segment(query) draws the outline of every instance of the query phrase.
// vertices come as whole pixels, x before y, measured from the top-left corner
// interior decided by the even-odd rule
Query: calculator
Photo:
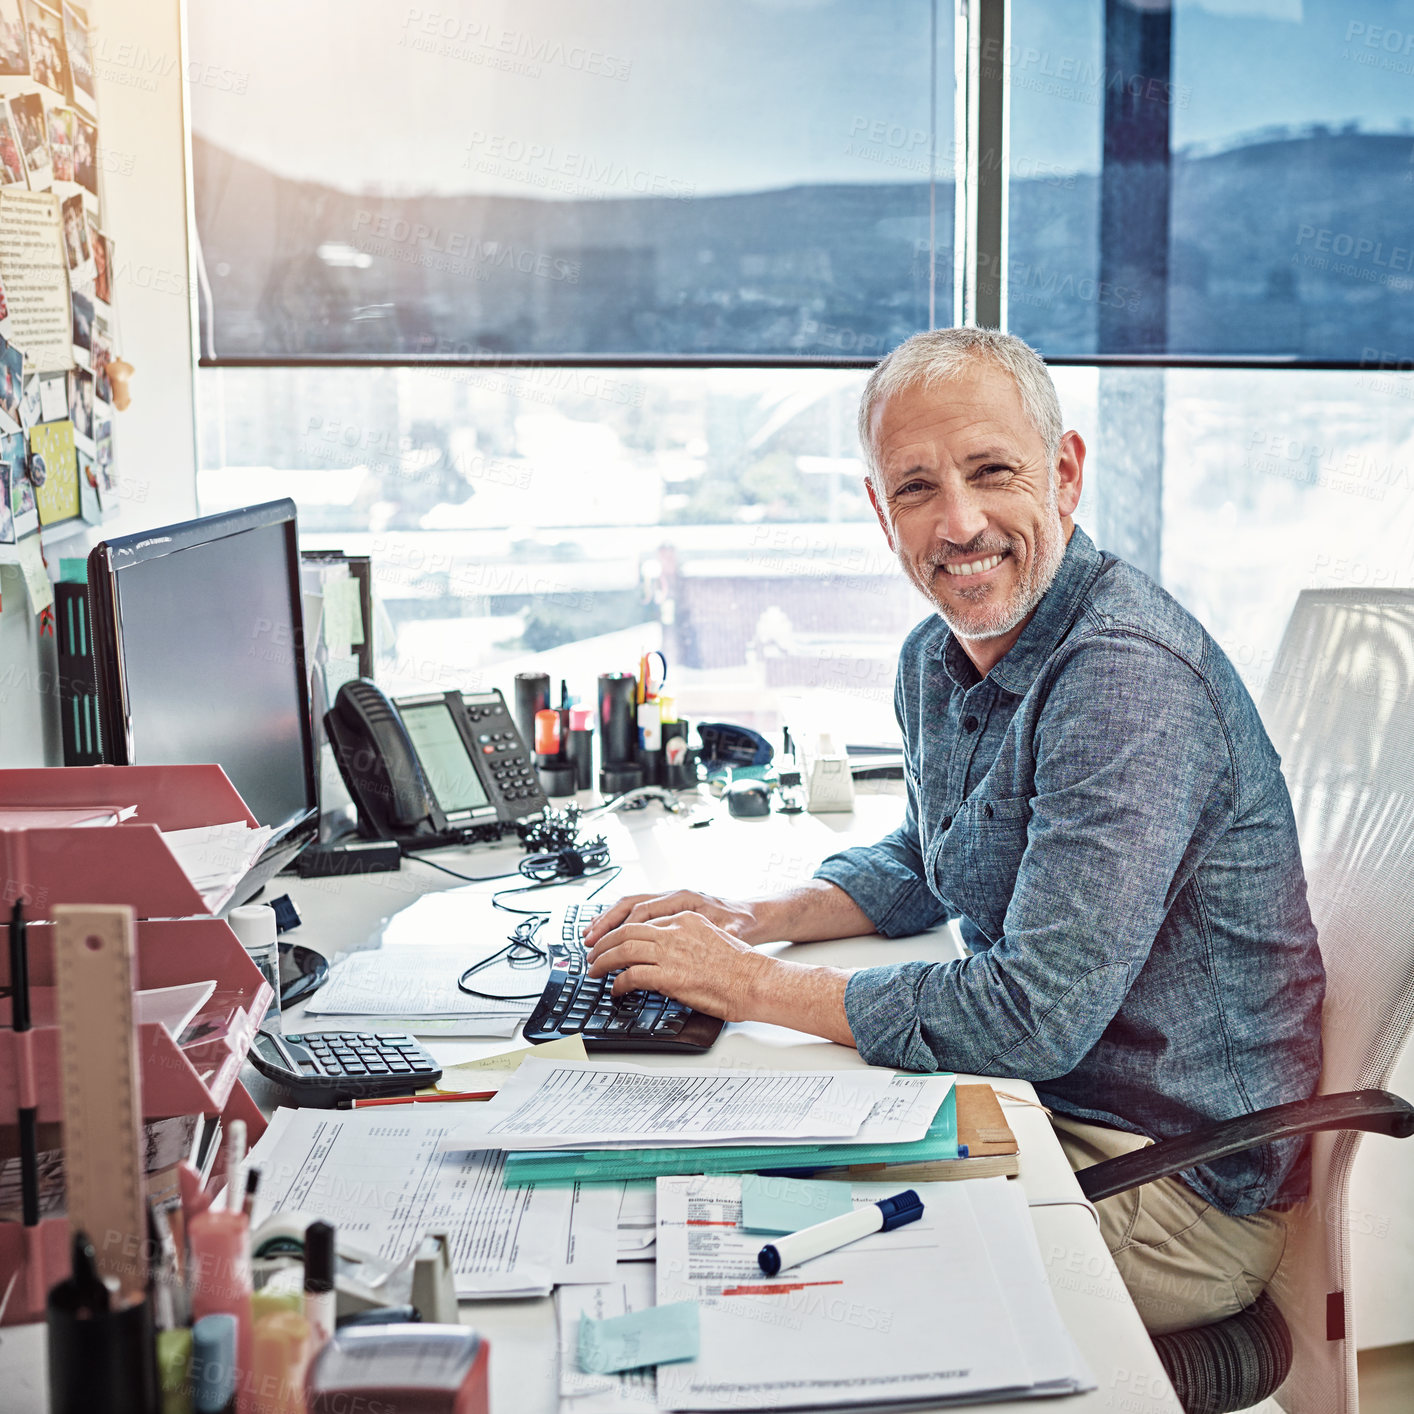
[[[407,1095],[435,1083],[443,1073],[436,1061],[412,1036],[402,1033],[324,1032],[290,1035],[258,1031],[248,1057],[260,1073],[292,1093],[296,1107],[333,1107],[339,1100]]]

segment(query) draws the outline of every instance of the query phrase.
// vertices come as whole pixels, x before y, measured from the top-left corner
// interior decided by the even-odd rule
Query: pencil
[[[338,1108],[351,1109],[424,1103],[451,1103],[488,1100],[494,1098],[496,1091],[467,1093],[405,1096],[399,1097],[357,1098],[338,1101]]]

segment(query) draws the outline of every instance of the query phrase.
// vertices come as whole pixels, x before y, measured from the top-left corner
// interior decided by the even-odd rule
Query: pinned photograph
[[[67,417],[67,381],[64,372],[38,376],[39,388],[40,415],[38,421],[44,423],[61,420]]]
[[[96,420],[96,463],[102,497],[105,507],[116,505],[118,486],[113,466],[112,417],[108,409],[100,407]]]
[[[57,182],[74,182],[73,126],[74,114],[67,108],[56,106],[47,111],[47,134],[52,170],[53,180]]]
[[[80,449],[76,454],[80,499],[80,517],[91,526],[101,524],[103,517],[103,507],[100,485],[92,457]]]
[[[95,414],[94,381],[92,373],[82,370],[73,370],[68,374],[69,410],[75,441],[92,455],[94,448]]]
[[[92,114],[97,107],[94,65],[86,11],[78,6],[64,2],[62,6],[62,19],[66,45],[70,82],[69,97]]]
[[[24,25],[20,10],[19,0],[0,0],[0,76],[25,75],[29,74],[29,59]]]
[[[28,454],[24,437],[21,433],[0,437],[0,458],[11,467],[11,505],[17,539],[37,530],[39,522],[34,488],[27,471]]]
[[[9,463],[0,461],[0,544],[14,544],[16,538],[12,499],[12,469]]]
[[[7,433],[18,433],[22,429],[19,415],[23,389],[23,352],[18,348],[0,339],[0,429]]]
[[[88,219],[90,250],[95,264],[94,298],[106,305],[112,303],[111,278],[111,242],[99,229],[91,214]]]
[[[10,106],[30,188],[35,191],[46,191],[52,187],[52,168],[47,141],[45,113],[41,97],[33,92],[12,98]]]
[[[75,290],[71,297],[72,348],[75,362],[85,368],[91,367],[91,352],[95,317],[93,301],[87,295]]]
[[[22,397],[19,416],[22,428],[27,429],[40,420],[40,377],[36,374],[31,374],[24,380]]]
[[[94,377],[95,395],[100,402],[111,403],[111,386],[107,371],[108,364],[112,357],[112,348],[109,338],[106,323],[102,318],[96,318],[91,342],[90,361]]]
[[[0,186],[9,187],[17,186],[24,187],[28,186],[23,156],[7,102],[0,101]]]
[[[24,10],[30,59],[30,74],[38,82],[69,99],[71,86],[62,19],[58,12],[32,0],[25,0]]]
[[[97,127],[80,113],[70,110],[71,124],[74,180],[96,198],[98,194],[97,141]]]
[[[91,283],[95,273],[93,259],[89,245],[87,219],[82,195],[75,194],[62,202],[62,229],[65,254],[70,273],[70,285]]]

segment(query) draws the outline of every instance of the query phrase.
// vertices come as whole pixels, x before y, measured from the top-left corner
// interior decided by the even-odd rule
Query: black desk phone
[[[498,837],[503,825],[512,825],[547,810],[549,804],[537,781],[530,754],[499,691],[437,693],[390,700],[372,681],[358,678],[343,685],[323,721],[342,776],[357,807],[362,833],[415,848]]]

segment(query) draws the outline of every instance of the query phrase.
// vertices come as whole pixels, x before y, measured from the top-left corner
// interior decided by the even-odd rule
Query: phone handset
[[[399,711],[376,684],[365,678],[343,683],[324,721],[343,778],[358,808],[361,822],[372,834],[384,838],[403,838],[446,831],[448,822],[432,791]]]

